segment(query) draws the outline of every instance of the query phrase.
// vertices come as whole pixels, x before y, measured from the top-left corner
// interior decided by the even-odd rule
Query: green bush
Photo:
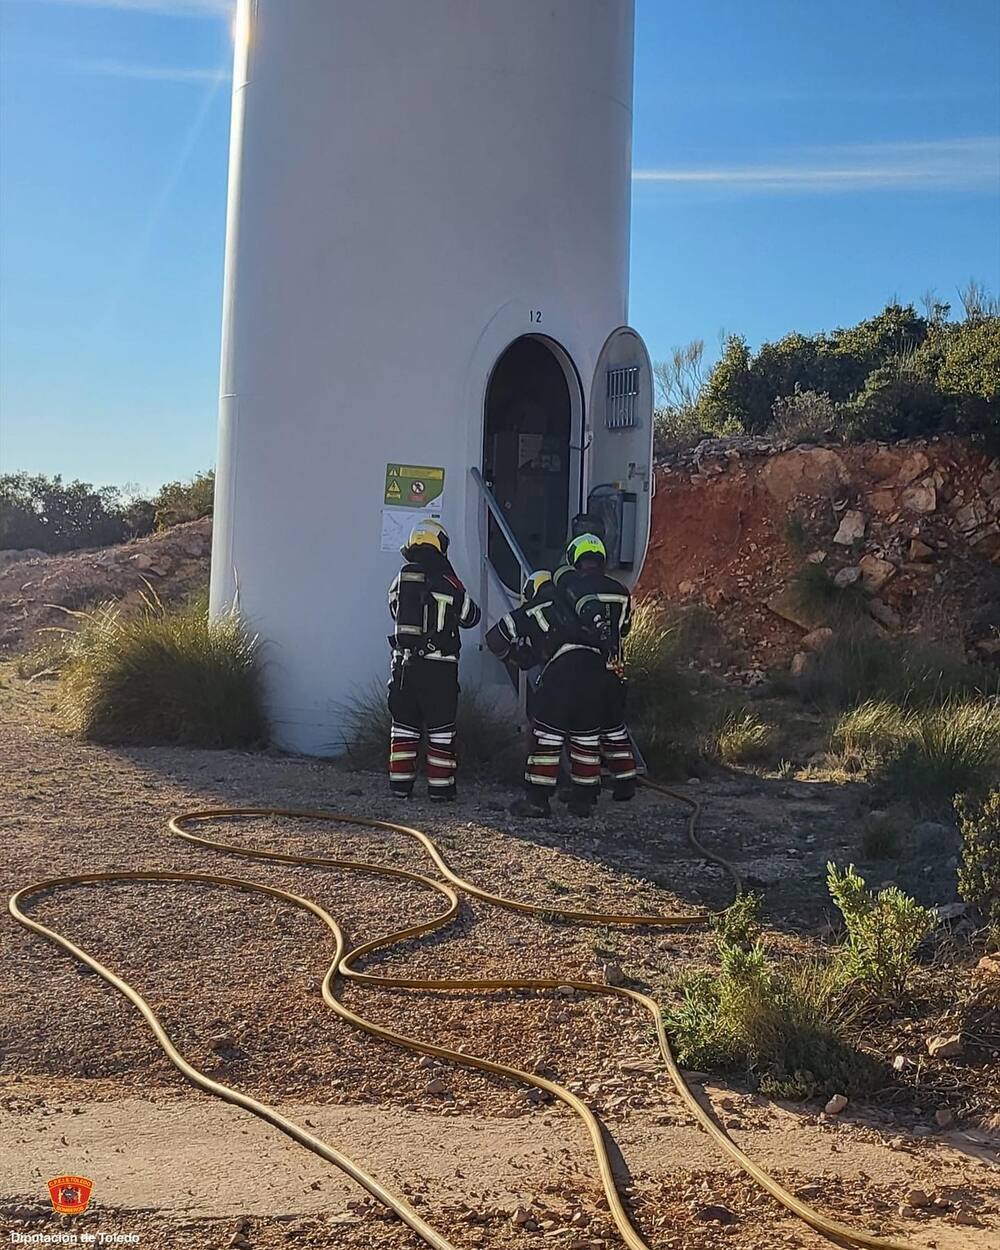
[[[77,480],[65,483],[59,475],[52,477],[18,473],[0,475],[0,548],[37,549],[51,553],[116,544],[149,533],[153,525],[153,509],[148,501],[127,496],[114,487],[97,488]]]
[[[779,438],[797,443],[821,441],[835,434],[840,422],[838,407],[827,394],[809,390],[802,390],[797,383],[792,394],[777,397],[772,406],[772,415],[769,432]]]
[[[827,881],[830,894],[843,916],[847,932],[847,944],[842,957],[846,973],[852,984],[879,999],[900,997],[905,990],[919,944],[934,929],[934,914],[894,886],[885,887],[876,896],[866,888],[864,880],[850,864],[842,873],[833,862],[827,864]]]
[[[963,297],[965,318],[951,323],[948,305],[935,304],[928,317],[919,316],[912,305],[889,304],[877,315],[846,328],[810,335],[791,333],[774,342],[765,342],[755,354],[739,336],[729,336],[719,359],[683,408],[687,425],[707,430],[721,429],[727,421],[751,434],[768,433],[794,438],[834,435],[850,438],[908,438],[948,431],[968,435],[995,451],[1000,449],[1000,324],[995,301],[974,284]]]
[[[89,612],[73,613],[81,622],[61,671],[58,706],[66,727],[93,741],[123,744],[180,744],[213,748],[254,746],[267,739],[267,723],[263,708],[257,643],[234,613],[211,621],[202,610],[167,611],[158,600],[149,598],[138,613],[130,616],[113,603]]]
[[[175,481],[162,486],[151,502],[155,515],[156,529],[162,530],[177,524],[191,521],[213,515],[215,475],[213,470],[198,474],[188,482]]]
[[[463,691],[459,698],[456,728],[458,753],[462,769],[507,781],[519,780],[523,773],[525,741],[514,718],[503,714],[480,691]],[[362,770],[386,768],[391,720],[387,705],[385,685],[376,681],[349,700],[344,707],[344,736],[342,741],[329,743],[332,754],[346,747],[350,764]]]
[[[959,895],[969,904],[978,908],[997,936],[1000,937],[1000,788],[990,791],[979,804],[964,796],[956,800],[962,839],[961,863],[958,875]]]
[[[854,1016],[849,990],[836,962],[796,961],[777,967],[768,958],[759,936],[759,903],[743,898],[715,921],[717,948],[721,965],[719,972],[688,974],[680,983],[681,999],[665,1012],[665,1022],[681,1064],[702,1070],[741,1071],[771,1096],[804,1098],[844,1093],[855,1096],[882,1085],[885,1079],[883,1065],[857,1048],[846,1036]]]

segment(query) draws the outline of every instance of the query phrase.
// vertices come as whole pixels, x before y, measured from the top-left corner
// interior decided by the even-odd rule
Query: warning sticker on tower
[[[389,463],[386,469],[384,503],[385,507],[424,508],[440,500],[444,489],[445,470],[441,467],[418,466]]]

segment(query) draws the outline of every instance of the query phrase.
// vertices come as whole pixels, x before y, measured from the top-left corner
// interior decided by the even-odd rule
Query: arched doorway
[[[579,426],[580,402],[579,384],[570,358],[556,344],[540,336],[523,336],[510,344],[495,364],[486,389],[484,428],[483,474],[530,564],[536,569],[557,567],[565,546],[572,497],[578,494],[579,456],[574,454],[572,431]],[[500,579],[512,590],[520,589],[521,572],[495,522],[490,517],[487,554]]]

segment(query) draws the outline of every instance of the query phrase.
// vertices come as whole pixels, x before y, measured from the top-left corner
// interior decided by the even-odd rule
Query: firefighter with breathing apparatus
[[[525,668],[544,665],[531,702],[532,734],[525,770],[526,796],[511,807],[514,814],[540,818],[550,814],[550,797],[557,785],[563,746],[569,745],[571,784],[569,806],[574,815],[590,816],[601,781],[600,730],[606,695],[606,662],[596,638],[576,612],[572,601],[559,591],[548,571],[534,573],[525,583],[522,605],[499,620],[487,634],[486,643],[497,656]]]
[[[601,538],[591,532],[574,536],[567,547],[566,561],[553,575],[554,588],[570,605],[585,635],[596,643],[604,662],[603,689],[599,718],[599,747],[602,763],[612,785],[612,797],[620,802],[630,800],[635,794],[637,779],[636,761],[625,719],[626,687],[622,647],[631,626],[631,597],[626,587],[607,573],[606,549]]]
[[[456,724],[460,630],[478,625],[481,613],[447,559],[449,536],[439,521],[425,520],[414,527],[402,552],[405,563],[389,589],[389,608],[395,627],[388,640],[393,654],[387,704],[391,718],[389,778],[391,792],[399,798],[410,798],[416,779],[418,748],[426,733],[426,773],[429,797],[438,802],[456,798]]]

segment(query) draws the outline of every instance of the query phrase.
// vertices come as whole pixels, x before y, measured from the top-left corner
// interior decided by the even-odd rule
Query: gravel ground
[[[502,1134],[504,1121],[531,1115],[569,1120],[505,1083],[479,1073],[423,1067],[419,1058],[352,1031],[323,1005],[317,989],[330,957],[329,937],[313,918],[258,896],[200,886],[146,883],[76,887],[45,896],[30,911],[105,961],[146,996],[188,1060],[211,1075],[270,1102],[383,1108],[444,1118],[474,1115]],[[169,814],[209,805],[317,807],[385,818],[387,807],[382,777],[354,775],[333,764],[281,756],[155,748],[112,751],[65,739],[52,726],[50,688],[10,680],[0,691],[0,826],[4,831],[3,883],[8,892],[41,877],[103,869],[158,869],[230,874],[308,895],[334,914],[355,942],[428,918],[442,909],[440,896],[371,875],[231,859],[181,842],[165,830]],[[586,824],[561,811],[549,824],[524,825],[506,815],[509,791],[467,783],[459,802],[443,811],[417,799],[399,816],[437,839],[456,871],[491,890],[541,904],[689,914],[729,901],[728,880],[686,847],[684,808],[646,793]],[[387,1026],[507,1063],[536,1066],[582,1092],[626,1150],[630,1122],[690,1124],[659,1071],[647,1022],[615,1002],[553,995],[437,995],[349,986],[343,995],[349,1006]],[[194,1098],[127,1002],[60,952],[19,927],[7,926],[0,1011],[0,1107],[6,1123],[44,1102],[117,1100],[126,1096]],[[510,913],[472,900],[451,928],[372,961],[407,975],[601,976],[609,961],[637,986],[660,985],[689,965],[711,962],[710,940],[697,926],[663,933],[568,926]],[[822,920],[824,905],[811,882],[827,857],[849,849],[856,799],[835,786],[733,780],[690,787],[707,799],[704,839],[768,889],[768,902],[788,930],[777,944],[800,945],[799,928]],[[821,1245],[739,1175],[692,1168],[681,1151],[632,1175],[633,1208],[658,1247]],[[584,1154],[566,1178],[525,1177],[526,1220],[517,1225],[508,1209],[477,1215],[414,1189],[429,1217],[461,1246],[535,1246],[546,1233],[578,1249],[616,1244]],[[103,1208],[100,1231],[140,1230],[144,1246],[221,1246],[242,1235],[254,1246],[312,1245],[410,1247],[415,1240],[392,1222],[362,1210],[251,1221],[242,1233],[231,1220],[164,1221],[151,1213]],[[959,1197],[915,1219],[917,1244],[985,1248],[996,1226],[995,1142],[950,1143],[941,1165]],[[432,871],[417,843],[364,828],[262,818],[216,828],[224,839]],[[899,1226],[896,1172],[860,1179],[826,1178],[817,1204],[861,1225]],[[888,1110],[837,1132],[884,1140],[913,1126]],[[24,1228],[45,1229],[44,1212],[0,1184],[0,1197]],[[791,1154],[782,1163],[795,1183],[814,1183],[831,1161]],[[764,1129],[781,1109],[755,1100],[737,1110],[747,1125]],[[912,1153],[915,1173],[946,1146],[935,1143]],[[713,1223],[711,1206],[723,1206],[733,1221]],[[723,1109],[727,1090],[709,1091]]]

